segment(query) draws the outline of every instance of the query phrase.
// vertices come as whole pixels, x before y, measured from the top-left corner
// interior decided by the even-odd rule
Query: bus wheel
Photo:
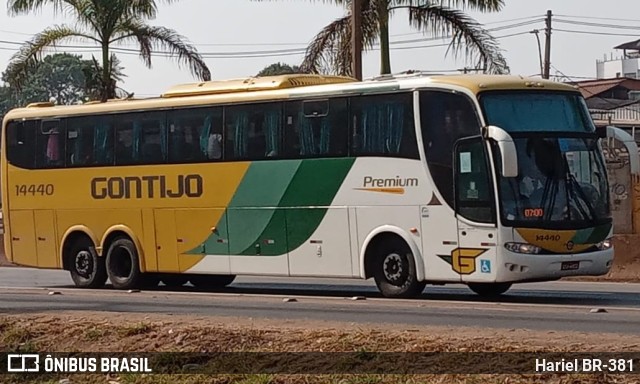
[[[131,239],[120,237],[111,244],[108,250],[106,260],[106,264],[108,276],[114,288],[119,289],[131,289],[136,288],[141,283],[142,277],[139,266],[139,257],[135,246]]]
[[[393,298],[408,298],[418,296],[424,289],[427,282],[418,282],[416,275],[416,267],[410,247],[402,240],[393,238],[381,243],[375,263],[373,276],[377,286],[383,296]]]
[[[99,257],[96,252],[91,241],[85,237],[81,237],[76,240],[70,248],[70,252],[68,256],[70,261],[69,266],[70,273],[75,285],[80,288],[99,288],[103,287],[107,279],[107,274],[105,266],[104,259]]]
[[[512,283],[468,283],[468,287],[474,292],[479,295],[485,297],[493,297],[498,296],[508,291],[512,285]]]
[[[161,279],[162,283],[166,286],[171,288],[175,288],[180,287],[186,284],[189,280],[188,276],[177,274],[172,274],[168,275],[163,275]]]
[[[199,289],[205,289],[205,290],[225,287],[233,282],[236,276],[234,275],[191,275],[190,280],[191,284],[195,287]]]

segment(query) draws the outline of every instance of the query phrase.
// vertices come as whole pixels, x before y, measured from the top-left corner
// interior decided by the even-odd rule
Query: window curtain
[[[377,104],[370,104],[362,108],[362,144],[361,151],[365,153],[398,153],[400,148],[403,130],[404,120],[404,105],[397,103],[381,103]]]
[[[60,147],[59,132],[56,127],[48,132],[47,146],[46,151],[46,157],[49,163],[54,163],[60,160]]]
[[[163,161],[167,159],[168,145],[167,135],[166,124],[164,120],[160,120],[159,124],[160,126],[160,135],[161,147],[162,159]]]
[[[404,126],[404,105],[397,103],[399,104],[389,104],[387,107],[387,118],[388,116],[387,125],[388,133],[386,143],[386,153],[399,153],[401,145]]]
[[[280,138],[282,137],[281,110],[277,110],[272,110],[264,112],[264,119],[263,123],[264,127],[266,146],[266,151],[265,156],[268,157],[280,156]]]
[[[132,145],[133,153],[132,157],[134,161],[140,161],[140,147],[142,135],[142,126],[139,120],[133,123],[132,141],[133,139]]]
[[[320,118],[320,127],[319,150],[319,154],[325,155],[329,153],[330,145],[330,139],[331,129],[330,122],[327,116]]]
[[[94,137],[94,144],[93,142],[95,156],[98,164],[108,164],[112,163],[112,155],[111,151],[107,150],[110,142],[109,139],[110,126],[104,121],[100,121],[97,125]]]
[[[247,156],[248,150],[248,140],[249,118],[247,111],[238,111],[235,115],[233,120],[234,138],[234,152],[235,156],[239,158],[243,158]]]
[[[204,158],[207,158],[208,150],[209,137],[212,129],[212,116],[208,114],[205,118],[203,128],[200,135],[200,147],[201,153]]]
[[[305,156],[315,155],[315,143],[311,119],[308,119],[301,110],[298,114],[299,133],[300,147],[300,155]]]

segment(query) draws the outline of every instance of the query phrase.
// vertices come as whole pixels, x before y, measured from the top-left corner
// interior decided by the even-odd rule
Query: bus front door
[[[496,261],[498,243],[492,184],[490,176],[485,144],[479,136],[458,141],[455,148],[455,194],[456,212],[458,220],[458,247],[452,256],[453,263],[463,282],[489,282],[495,280],[497,266]]]

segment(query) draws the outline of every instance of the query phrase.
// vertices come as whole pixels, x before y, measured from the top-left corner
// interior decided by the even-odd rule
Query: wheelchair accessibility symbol
[[[487,274],[491,273],[491,261],[489,260],[480,260],[481,264],[480,269],[482,274],[483,273]]]

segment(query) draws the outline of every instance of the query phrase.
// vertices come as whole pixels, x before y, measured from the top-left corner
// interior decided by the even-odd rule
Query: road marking
[[[280,300],[285,297],[296,298],[302,303],[308,303],[320,301],[330,301],[353,305],[369,305],[370,303],[381,304],[385,307],[405,307],[412,305],[422,308],[436,307],[441,308],[455,307],[462,305],[467,309],[512,311],[522,307],[570,310],[583,310],[587,311],[595,307],[603,307],[610,311],[625,311],[640,312],[640,307],[631,307],[609,306],[600,304],[588,305],[560,304],[532,303],[497,302],[477,301],[438,300],[422,299],[392,299],[368,297],[366,301],[360,301],[356,302],[349,300],[350,296],[326,296],[304,295],[268,294],[248,293],[218,292],[198,292],[145,290],[134,293],[112,289],[90,289],[68,288],[38,287],[0,287],[0,295],[2,290],[11,291],[57,291],[80,295],[92,294],[101,296],[106,293],[111,295],[116,294],[120,296],[131,295],[136,295],[144,297],[152,295],[209,297],[227,299],[243,297],[247,298]]]

